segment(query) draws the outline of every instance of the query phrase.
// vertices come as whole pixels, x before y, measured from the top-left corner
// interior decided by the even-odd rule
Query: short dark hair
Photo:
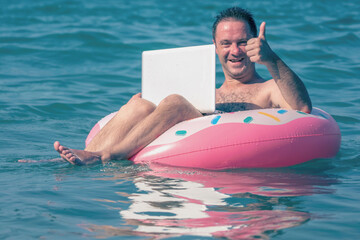
[[[257,29],[255,21],[251,12],[242,8],[238,7],[232,7],[222,11],[215,17],[215,21],[213,24],[212,32],[214,41],[215,41],[216,30],[219,23],[224,20],[231,20],[231,19],[248,22],[250,29],[250,30],[254,37],[258,36],[257,35]]]

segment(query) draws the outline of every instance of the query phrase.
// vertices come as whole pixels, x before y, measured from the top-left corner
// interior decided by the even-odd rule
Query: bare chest
[[[258,87],[254,87],[250,88],[242,89],[229,90],[225,91],[219,88],[216,93],[216,109],[222,111],[229,112],[249,110],[258,109],[266,107],[266,95],[262,89]]]

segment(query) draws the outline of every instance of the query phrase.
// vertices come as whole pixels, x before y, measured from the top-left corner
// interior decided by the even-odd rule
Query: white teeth
[[[232,59],[228,61],[235,62],[240,62],[244,59],[242,58],[240,59]]]

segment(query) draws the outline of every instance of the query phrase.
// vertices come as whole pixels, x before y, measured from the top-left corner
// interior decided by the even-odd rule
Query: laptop
[[[142,97],[152,102],[157,105],[167,96],[171,94],[178,94],[184,97],[198,109],[201,113],[213,113],[215,110],[215,76],[216,72],[215,57],[215,45],[207,45],[187,47],[160,50],[146,51],[142,52]]]

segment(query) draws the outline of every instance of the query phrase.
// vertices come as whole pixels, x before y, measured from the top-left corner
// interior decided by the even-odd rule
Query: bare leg
[[[55,142],[54,145],[55,150],[59,152],[60,156],[67,161],[73,164],[81,165],[101,162],[101,150],[111,147],[114,143],[119,142],[127,135],[129,131],[147,116],[154,111],[156,106],[152,103],[141,98],[139,94],[132,97],[127,104],[120,108],[118,112],[101,130],[92,140],[85,150],[86,151],[72,149],[62,146],[59,142]]]
[[[126,126],[123,128],[119,128],[119,123],[124,123],[127,121],[117,121],[123,117],[119,116],[118,120],[114,120],[105,132],[97,138],[98,143],[93,146],[89,146],[86,151],[80,150],[69,149],[61,145],[57,142],[54,143],[54,148],[59,152],[62,157],[71,163],[80,165],[107,161],[111,159],[127,159],[129,158],[148,144],[161,134],[174,125],[182,121],[202,116],[200,112],[196,109],[185,99],[178,95],[171,95],[163,100],[156,109],[149,114],[142,120],[138,121],[131,127]],[[121,133],[127,133],[125,137],[118,135]],[[88,151],[90,147],[95,150]],[[101,143],[103,140],[105,143]]]
[[[101,130],[92,140],[89,144],[85,149],[87,151],[96,152],[111,147],[114,143],[122,141],[125,136],[129,133],[134,126],[135,126],[155,110],[156,106],[152,103],[148,101],[141,98],[137,98],[129,101],[126,105],[122,106],[118,112]]]
[[[106,160],[108,158],[121,159],[128,159],[139,151],[171,127],[180,122],[203,116],[200,112],[183,97],[178,95],[170,95],[162,101],[156,109],[147,117],[129,132],[125,139],[122,142],[115,144],[110,148],[103,150],[103,156]]]

